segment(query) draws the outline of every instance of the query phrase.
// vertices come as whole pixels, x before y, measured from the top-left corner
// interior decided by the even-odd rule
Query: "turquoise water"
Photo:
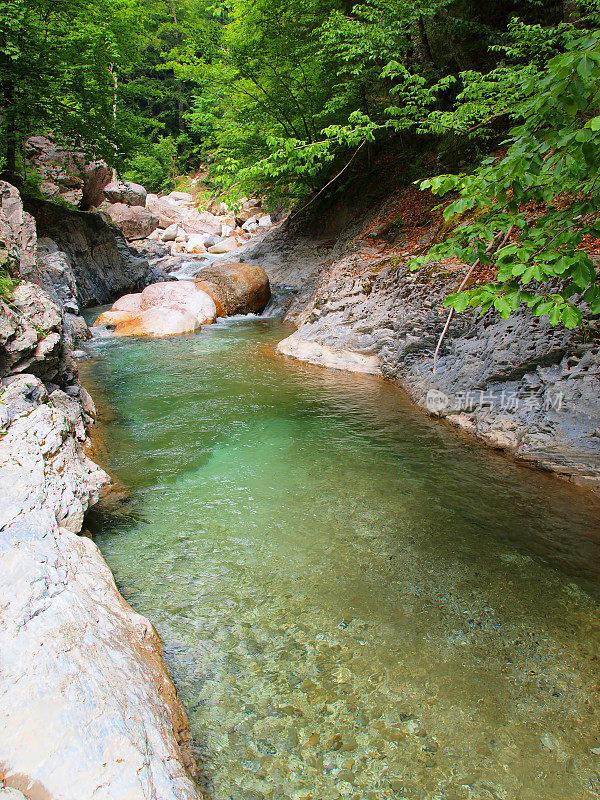
[[[201,784],[215,800],[401,800],[575,800],[600,797],[600,536],[598,506],[585,492],[491,452],[412,408],[398,389],[375,378],[333,372],[276,357],[272,345],[290,331],[279,324],[260,319],[211,325],[195,336],[161,340],[96,340],[83,377],[103,408],[99,429],[107,467],[132,493],[116,511],[97,513],[89,523],[127,601],[152,619],[164,642],[168,663],[190,717],[202,768]]]

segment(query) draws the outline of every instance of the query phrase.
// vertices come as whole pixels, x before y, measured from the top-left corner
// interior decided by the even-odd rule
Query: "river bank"
[[[525,309],[504,320],[493,312],[480,319],[476,310],[452,317],[436,365],[433,354],[449,314],[442,301],[458,287],[468,268],[461,263],[430,263],[412,272],[407,261],[417,252],[422,253],[440,233],[440,222],[431,217],[432,198],[424,201],[422,192],[408,188],[382,198],[365,196],[341,201],[310,219],[291,219],[256,242],[245,246],[239,255],[250,263],[260,263],[269,275],[274,294],[286,297],[285,319],[297,325],[297,331],[277,346],[280,354],[331,368],[381,375],[399,384],[420,408],[490,445],[597,492],[600,488],[600,348],[598,319],[575,331],[551,326],[546,318],[535,318]]]
[[[94,798],[196,800],[200,796],[190,776],[195,770],[187,719],[165,667],[160,641],[149,621],[132,610],[122,598],[96,545],[82,531],[86,512],[96,501],[110,477],[87,456],[89,428],[95,417],[94,403],[79,381],[74,352],[90,334],[79,311],[91,299],[141,287],[161,277],[144,260],[136,257],[117,233],[96,216],[51,208],[52,214],[65,217],[56,234],[76,243],[78,254],[85,253],[88,260],[82,265],[52,240],[38,241],[35,220],[24,210],[17,190],[0,182],[0,230],[4,260],[22,278],[6,302],[0,300],[0,476],[3,504],[0,516],[0,641],[2,664],[0,687],[0,770],[3,784],[33,800]]]

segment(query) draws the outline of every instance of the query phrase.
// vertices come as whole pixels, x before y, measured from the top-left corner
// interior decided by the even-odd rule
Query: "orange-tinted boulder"
[[[116,310],[113,308],[102,313],[99,316],[92,325],[92,327],[98,326],[104,324],[112,326],[115,326],[123,322],[126,322],[133,318],[133,313],[126,311]]]
[[[230,316],[235,314],[258,313],[264,309],[270,298],[271,294],[268,276],[261,267],[238,262],[210,266],[202,269],[195,281],[197,287],[211,296],[216,305],[219,316]]]
[[[153,284],[147,287],[140,294],[129,294],[122,297],[114,303],[112,308],[99,316],[94,325],[106,324],[115,327],[116,335],[131,336],[162,336],[177,335],[194,332],[202,325],[214,322],[217,315],[216,305],[211,296],[201,289],[192,281],[174,281]]]

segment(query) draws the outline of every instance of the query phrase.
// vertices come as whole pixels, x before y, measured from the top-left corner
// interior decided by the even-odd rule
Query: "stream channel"
[[[331,371],[278,357],[272,348],[291,329],[275,321],[250,317],[219,322],[196,335],[160,340],[103,338],[89,344],[93,359],[82,364],[82,376],[102,411],[98,431],[105,466],[131,493],[116,509],[93,512],[88,523],[125,599],[154,623],[163,641],[170,670],[188,712],[209,796],[218,800],[576,800],[600,797],[600,504],[585,491],[494,452],[413,408],[401,390],[377,378]]]

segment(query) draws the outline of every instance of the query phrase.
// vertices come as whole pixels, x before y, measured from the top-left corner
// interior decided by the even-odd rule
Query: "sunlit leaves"
[[[457,311],[479,306],[484,312],[493,306],[505,318],[523,302],[538,316],[547,315],[553,325],[562,324],[571,329],[582,323],[582,306],[594,315],[600,312],[597,268],[582,247],[583,236],[599,236],[600,123],[600,33],[568,41],[566,52],[552,58],[543,72],[526,82],[521,103],[516,109],[523,122],[512,130],[505,157],[485,161],[473,175],[443,175],[420,182],[421,187],[440,195],[453,191],[460,195],[444,209],[444,220],[456,222],[471,213],[470,218],[456,228],[444,243],[433,248],[430,257],[454,255],[467,263],[473,263],[478,257],[484,265],[486,249],[499,232],[513,237],[494,254],[496,283],[448,296],[446,303]],[[569,300],[575,295],[580,297],[578,304]]]

